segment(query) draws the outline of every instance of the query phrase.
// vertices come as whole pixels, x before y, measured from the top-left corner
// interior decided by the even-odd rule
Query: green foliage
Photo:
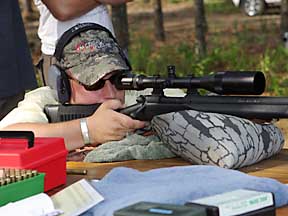
[[[260,57],[260,70],[265,73],[266,78],[268,85],[267,91],[268,91],[276,95],[288,95],[288,88],[287,90],[288,84],[288,80],[287,75],[288,67],[287,62],[288,54],[288,50],[286,49],[282,46],[279,46],[274,49],[267,49],[264,54],[264,55]]]
[[[231,0],[205,0],[205,9],[207,13],[219,13],[224,14],[239,13],[239,8],[235,7],[232,2]]]
[[[265,73],[268,88],[266,90],[272,94],[279,95],[288,95],[288,74],[286,75],[288,68],[287,60],[288,58],[288,50],[283,48],[281,44],[271,49],[268,45],[263,47],[263,52],[259,51],[255,52],[253,46],[252,49],[245,39],[245,37],[251,37],[251,35],[244,36],[247,33],[241,33],[235,35],[235,38],[230,41],[230,43],[224,44],[220,41],[215,39],[210,41],[212,45],[206,57],[201,59],[195,54],[193,45],[186,42],[180,42],[179,44],[169,45],[163,45],[159,47],[153,47],[152,41],[144,37],[139,38],[133,45],[130,50],[130,57],[135,73],[142,73],[148,75],[167,75],[167,65],[175,65],[177,74],[179,76],[188,76],[186,75],[202,76],[212,72],[230,70],[259,70]],[[254,42],[258,40],[261,43],[262,34],[258,37],[254,35]]]
[[[183,0],[168,0],[169,3],[171,3],[175,4],[183,2]],[[184,0],[184,2],[185,2],[185,1]]]
[[[168,46],[163,46],[158,49],[151,52],[151,50],[146,48],[142,47],[144,41],[149,46],[153,43],[147,39],[142,38],[138,41],[138,45],[134,43],[130,53],[130,57],[134,71],[138,73],[144,73],[148,75],[160,75],[165,76],[167,73],[167,65],[176,65],[176,71],[178,76],[193,75],[201,76],[206,73],[211,62],[211,58],[198,59],[194,52],[194,47],[189,46],[187,43],[181,43],[176,46],[166,45]]]
[[[152,53],[152,41],[151,41],[147,38],[143,37],[139,37],[133,44],[133,45],[129,50],[129,57],[134,71],[141,72],[139,73],[146,71],[147,61],[150,57]]]

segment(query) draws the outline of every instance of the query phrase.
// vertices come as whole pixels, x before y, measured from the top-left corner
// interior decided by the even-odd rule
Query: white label
[[[219,212],[220,216],[231,216],[241,214],[259,209],[273,205],[273,197],[272,193],[266,192],[261,192],[242,189],[229,192],[208,197],[190,201],[190,202],[195,203],[206,205],[214,206],[219,208]]]

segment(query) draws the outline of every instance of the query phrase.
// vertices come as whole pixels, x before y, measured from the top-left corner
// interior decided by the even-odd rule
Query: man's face
[[[71,90],[71,96],[70,103],[73,104],[89,104],[102,103],[107,100],[112,99],[117,99],[124,103],[125,95],[124,90],[119,90],[113,85],[109,79],[113,74],[113,72],[108,74],[104,77],[101,79],[105,80],[105,85],[101,89],[93,91],[90,91],[86,90],[84,86],[77,82],[77,80],[71,79],[70,78]]]

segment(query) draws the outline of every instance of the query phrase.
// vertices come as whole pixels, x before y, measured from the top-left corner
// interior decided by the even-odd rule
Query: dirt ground
[[[173,44],[182,41],[189,41],[193,39],[194,20],[193,13],[193,9],[190,2],[174,4],[169,4],[164,1],[162,4],[164,16],[164,23],[166,38],[165,44]],[[257,26],[256,27],[264,23],[279,24],[279,15],[270,15],[258,17],[247,17],[240,13],[212,14],[207,15],[207,20],[209,27],[209,32],[212,32],[221,34],[229,39],[229,34],[233,34],[232,30],[235,30],[235,22],[240,29],[242,23],[243,25]],[[131,42],[133,43],[133,38],[143,34],[150,35],[153,39],[153,9],[151,4],[138,3],[140,2],[136,1],[127,4],[129,29],[134,32],[130,37]],[[40,55],[40,42],[37,36],[38,20],[38,12],[34,7],[34,12],[31,16],[24,19],[25,26],[28,39],[31,50],[34,63],[36,63]],[[282,130],[286,138],[285,148],[288,148],[288,120],[280,120],[277,124]]]

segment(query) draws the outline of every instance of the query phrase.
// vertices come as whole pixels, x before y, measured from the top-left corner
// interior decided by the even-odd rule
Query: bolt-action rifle
[[[194,110],[226,114],[237,116],[250,119],[258,119],[267,120],[283,118],[288,118],[288,97],[260,96],[250,96],[253,95],[261,95],[265,89],[265,77],[263,73],[258,71],[250,71],[242,72],[232,71],[218,72],[212,75],[197,77],[190,76],[186,77],[176,77],[175,66],[168,66],[168,77],[152,76],[152,77],[141,75],[119,76],[115,81],[116,88],[126,90],[142,90],[148,88],[153,88],[151,95],[142,95],[138,97],[135,104],[127,107],[118,111],[130,116],[135,119],[150,121],[155,115],[184,110]],[[71,105],[66,104],[62,105],[46,105],[45,112],[50,122],[54,122],[65,121],[90,116],[102,104],[88,105]],[[188,93],[183,97],[169,97],[164,95],[163,90],[166,88],[175,88],[186,89]],[[198,89],[203,88],[215,94],[200,95]]]

